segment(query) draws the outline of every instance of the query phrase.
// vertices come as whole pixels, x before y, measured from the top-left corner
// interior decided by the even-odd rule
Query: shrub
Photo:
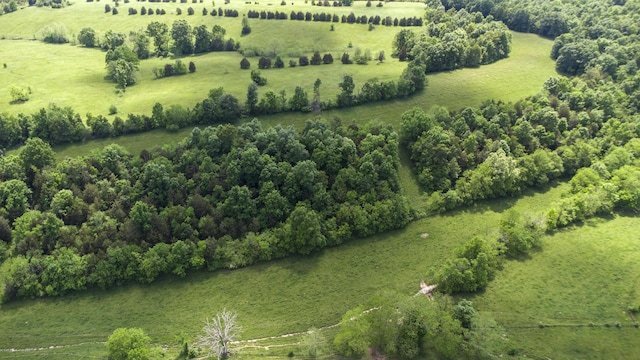
[[[249,69],[250,67],[250,63],[247,58],[243,58],[240,63],[241,70],[242,69]]]
[[[295,60],[290,60],[289,62],[289,66],[291,67],[295,67],[297,64]]]
[[[40,38],[43,42],[48,43],[60,44],[69,42],[68,37],[68,33],[67,29],[65,25],[60,23],[56,23],[51,25],[47,26],[40,30]]]
[[[309,60],[307,56],[300,56],[299,59],[299,65],[301,66],[305,66],[309,65]]]
[[[282,59],[278,56],[275,61],[274,66],[276,68],[284,68],[284,63]]]
[[[194,73],[196,71],[196,67],[194,63],[195,62],[190,61],[189,64],[189,71],[190,73]]]
[[[117,114],[118,111],[116,106],[115,105],[111,105],[109,108],[109,115],[113,115]]]
[[[252,70],[251,73],[251,78],[253,82],[260,86],[262,86],[266,85],[267,81],[267,79],[261,76],[260,72],[256,70]]]
[[[28,101],[32,92],[31,87],[26,87],[26,88],[14,86],[12,86],[10,90],[11,100],[12,98],[11,103],[22,103]]]

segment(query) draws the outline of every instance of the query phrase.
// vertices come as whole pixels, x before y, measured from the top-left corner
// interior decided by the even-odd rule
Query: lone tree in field
[[[225,309],[213,318],[206,320],[206,324],[202,331],[205,333],[198,338],[197,346],[207,351],[209,356],[215,355],[218,359],[222,359],[231,354],[231,350],[229,348],[230,343],[234,341],[238,336],[240,329],[236,322],[237,314],[229,311]]]

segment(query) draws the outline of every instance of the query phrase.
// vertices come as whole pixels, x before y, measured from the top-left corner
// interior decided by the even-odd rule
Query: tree
[[[92,28],[86,27],[82,29],[81,29],[77,36],[78,42],[79,43],[83,46],[93,48],[96,44],[96,34],[95,32]]]
[[[138,59],[148,59],[150,55],[149,45],[150,41],[146,35],[144,31],[138,31],[140,32],[133,33],[129,36],[132,38],[133,46],[133,52],[137,55]]]
[[[341,60],[342,64],[352,64],[353,62],[354,61],[350,60],[350,55],[347,53],[343,53]]]
[[[42,139],[35,137],[31,137],[26,142],[20,153],[20,158],[26,170],[33,169],[39,170],[48,165],[53,165],[55,162],[54,152],[49,144],[44,142]]]
[[[258,110],[258,92],[257,94],[258,87],[255,82],[252,82],[248,87],[247,94],[246,109],[248,113],[252,115],[256,115]]]
[[[12,104],[23,103],[29,100],[32,92],[31,87],[24,87],[12,86],[10,90],[11,102]]]
[[[118,328],[110,335],[106,343],[110,360],[138,360],[149,359],[151,353],[149,347],[151,340],[151,338],[145,335],[143,330],[139,328]]]
[[[190,60],[188,68],[190,73],[194,73],[196,71],[196,67],[194,62]]]
[[[249,69],[250,67],[250,63],[246,57],[245,57],[241,60],[240,65],[241,69]]]
[[[0,215],[4,210],[11,221],[22,215],[28,209],[32,192],[22,180],[12,179],[11,180],[0,182]]]
[[[277,56],[275,61],[274,66],[276,68],[284,68],[284,65],[285,67],[283,60],[279,57],[281,56]]]
[[[223,311],[212,318],[206,320],[206,324],[203,330],[204,334],[199,336],[197,343],[197,346],[206,350],[209,356],[215,355],[219,360],[225,358],[231,353],[231,349],[229,347],[230,343],[237,339],[240,328],[237,322],[237,314],[223,308]]]
[[[187,21],[182,19],[174,22],[172,26],[171,32],[171,36],[174,42],[173,47],[173,52],[177,55],[188,55],[193,53],[194,45],[193,47],[192,32],[191,27]]]
[[[344,107],[349,106],[354,104],[353,90],[354,92],[355,86],[353,81],[353,77],[350,75],[343,75],[343,81],[338,85],[342,90],[337,97],[337,107]]]
[[[242,19],[242,27],[241,34],[242,36],[247,35],[251,33],[251,28],[249,24],[248,18],[245,15]]]
[[[148,24],[146,31],[147,35],[153,38],[154,44],[156,50],[155,54],[158,56],[167,56],[169,52],[169,39],[168,28],[167,24],[162,23],[155,21]]]
[[[136,80],[136,74],[139,68],[139,60],[136,54],[126,46],[122,45],[112,51],[109,51],[106,56],[107,64],[107,71],[108,77],[118,84],[120,88],[124,89],[128,86],[135,84]]]
[[[213,41],[212,34],[207,29],[206,25],[201,25],[194,28],[193,33],[194,31],[195,41],[194,53],[198,54],[199,53],[204,53],[210,51],[211,43]]]
[[[310,64],[313,65],[318,65],[322,64],[322,59],[320,54],[317,50],[313,55],[310,61]]]

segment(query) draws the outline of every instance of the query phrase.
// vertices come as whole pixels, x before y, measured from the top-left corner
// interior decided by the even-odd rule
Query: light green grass
[[[640,357],[640,346],[636,340],[640,330],[632,326],[634,322],[626,312],[627,307],[640,305],[640,266],[640,236],[637,216],[616,216],[612,219],[595,219],[544,238],[542,252],[533,254],[531,258],[523,262],[509,261],[484,293],[473,298],[474,306],[489,313],[512,333],[511,347],[534,358],[575,359],[631,359]],[[544,329],[537,328],[539,323],[552,326]],[[622,325],[620,329],[616,328],[615,323]],[[591,322],[596,326],[588,327]]]
[[[207,96],[209,90],[221,86],[244,102],[251,72],[238,68],[242,55],[236,52],[220,52],[182,58],[184,62],[193,61],[197,68],[196,74],[155,80],[152,69],[162,67],[173,59],[152,59],[141,61],[137,84],[128,88],[124,95],[115,94],[115,84],[104,79],[106,73],[104,59],[105,53],[99,50],[69,45],[48,45],[38,41],[30,41],[40,29],[54,22],[64,23],[73,38],[83,27],[90,26],[100,33],[110,30],[126,33],[145,28],[151,21],[160,21],[171,25],[175,20],[186,19],[194,26],[203,24],[210,28],[217,23],[227,29],[227,35],[240,41],[243,48],[277,49],[282,56],[287,68],[266,70],[261,73],[270,81],[260,92],[285,90],[291,96],[296,86],[301,86],[311,93],[315,79],[320,78],[324,83],[322,90],[324,96],[335,97],[342,75],[349,72],[360,85],[372,77],[381,80],[397,79],[406,65],[390,58],[393,38],[400,28],[379,26],[371,32],[366,25],[334,23],[335,31],[330,31],[331,23],[282,20],[251,20],[252,34],[240,38],[241,18],[201,16],[203,4],[179,4],[184,12],[189,5],[194,7],[197,15],[131,16],[123,14],[128,6],[157,8],[156,3],[133,3],[121,5],[119,16],[103,14],[104,3],[78,3],[63,9],[55,9],[31,7],[0,17],[0,36],[27,40],[0,40],[0,62],[7,65],[7,69],[0,67],[0,110],[12,113],[32,113],[51,103],[72,107],[83,116],[87,113],[107,115],[110,105],[116,105],[122,117],[129,113],[150,114],[152,106],[158,101],[167,106],[174,104],[190,107]],[[353,9],[314,7],[298,2],[293,6],[278,6],[233,4],[222,8],[239,8],[243,13],[249,9],[290,11],[343,13],[353,11],[358,14],[379,14],[383,16],[422,16],[424,5],[416,3],[390,3],[382,8],[367,8],[360,2]],[[339,62],[343,52],[354,53],[356,47],[370,50],[375,57],[381,49],[385,51],[388,61],[378,66],[374,60],[366,66],[356,65],[345,66]],[[297,61],[299,55],[311,56],[316,49],[322,53],[332,53],[335,63],[330,65],[288,68],[290,54]],[[33,93],[30,100],[22,104],[8,105],[11,100],[9,90],[12,85],[32,87]],[[252,69],[257,69],[258,58],[250,58]],[[159,7],[175,9],[178,5],[162,3]],[[354,48],[347,48],[350,42]]]
[[[416,292],[420,281],[429,267],[437,266],[449,256],[453,248],[472,236],[492,233],[502,210],[512,206],[522,209],[539,209],[558,195],[556,190],[534,195],[534,191],[518,199],[483,203],[458,212],[413,222],[405,229],[351,242],[307,257],[295,257],[238,270],[191,274],[186,279],[164,278],[150,285],[133,284],[106,291],[94,290],[51,299],[29,300],[4,304],[0,309],[0,335],[4,346],[19,348],[23,347],[61,345],[92,341],[103,341],[117,327],[142,327],[158,343],[172,343],[176,335],[183,331],[190,336],[195,336],[201,329],[204,319],[225,307],[238,312],[245,339],[284,334],[337,323],[345,311],[384,291],[396,291],[409,295]],[[429,237],[423,238],[419,234],[427,232]]]

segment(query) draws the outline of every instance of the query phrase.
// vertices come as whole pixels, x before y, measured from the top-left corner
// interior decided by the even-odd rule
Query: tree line
[[[263,11],[250,10],[246,13],[248,18],[264,20],[288,20],[286,19],[302,21],[325,22],[356,24],[368,24],[388,26],[415,26],[419,27],[423,25],[423,18],[415,17],[392,18],[389,16],[382,18],[378,15],[368,17],[365,15],[357,16],[352,12],[348,15],[342,15],[341,17],[336,14],[326,13],[316,13],[297,11],[299,12],[291,11],[290,15],[284,12],[274,11]]]
[[[402,227],[413,217],[407,201],[399,194],[397,134],[388,126],[374,123],[364,127],[309,121],[301,132],[281,127],[262,129],[256,120],[239,126],[225,125],[196,129],[177,145],[163,147],[134,156],[118,145],[111,145],[83,157],[69,158],[56,164],[50,146],[39,138],[29,138],[20,154],[3,157],[0,190],[0,257],[4,261],[0,272],[4,300],[57,294],[92,287],[106,288],[128,281],[150,282],[162,274],[184,275],[192,269],[236,268],[293,254],[307,254],[327,246],[334,246],[351,239]]]

